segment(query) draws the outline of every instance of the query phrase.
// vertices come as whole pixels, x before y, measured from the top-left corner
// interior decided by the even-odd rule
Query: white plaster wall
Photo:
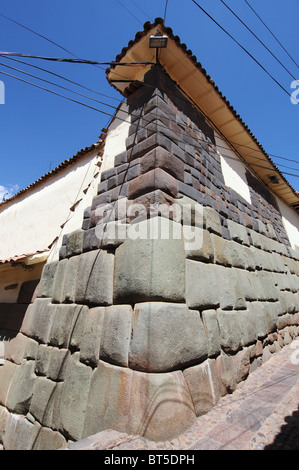
[[[224,179],[226,186],[231,187],[235,191],[249,203],[251,204],[250,191],[247,183],[246,174],[246,168],[242,161],[239,158],[220,137],[220,136],[215,133],[216,143],[216,147],[221,159],[221,165]]]
[[[299,250],[299,216],[297,212],[293,209],[284,203],[284,202],[277,198],[277,202],[282,216],[282,221],[286,231],[288,237],[291,244],[292,248]]]
[[[96,165],[98,158],[94,150],[89,155],[70,167],[64,170],[57,175],[52,177],[42,185],[26,193],[0,209],[0,259],[6,259],[13,256],[31,253],[47,249],[52,242],[59,234],[61,230],[61,225],[65,223],[67,219],[74,214],[69,210],[77,200],[85,197],[83,191],[93,178],[93,175],[98,168]]]
[[[122,104],[109,126],[106,138],[103,158],[98,157],[96,149],[80,160],[43,184],[4,206],[0,212],[0,259],[6,259],[17,255],[33,253],[47,249],[58,236],[58,240],[53,246],[49,255],[48,261],[53,261],[58,258],[63,236],[81,228],[85,209],[91,206],[93,197],[97,194],[97,188],[100,181],[101,172],[113,167],[115,156],[126,150],[126,139],[129,133],[130,121],[126,104]],[[74,211],[69,210],[79,200]],[[102,161],[101,169],[97,164]]]

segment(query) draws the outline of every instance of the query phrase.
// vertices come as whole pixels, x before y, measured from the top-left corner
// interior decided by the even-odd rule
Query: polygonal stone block
[[[173,370],[180,369],[190,365],[198,363],[207,357],[208,353],[207,342],[203,325],[198,311],[189,310],[186,305],[169,303],[152,302],[135,304],[129,359],[129,366],[133,369],[148,372],[167,372]]]

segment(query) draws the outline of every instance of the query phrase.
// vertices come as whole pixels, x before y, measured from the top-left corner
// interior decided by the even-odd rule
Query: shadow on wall
[[[265,447],[264,450],[299,450],[299,406],[297,411],[294,411],[292,415],[285,418],[285,423],[281,428],[280,432],[276,436],[273,442]]]
[[[21,286],[17,301],[17,303],[0,303],[0,366],[4,364],[5,358],[5,350],[8,342],[15,338],[19,332],[28,306],[34,299],[35,293],[39,280],[35,280],[24,282]]]

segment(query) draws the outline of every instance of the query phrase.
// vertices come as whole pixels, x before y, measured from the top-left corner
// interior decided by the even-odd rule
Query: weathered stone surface
[[[66,245],[66,257],[68,257],[81,254],[83,250],[83,245],[84,231],[80,229],[73,232],[67,236]]]
[[[204,207],[204,213],[203,211],[204,221],[204,226],[209,232],[222,236],[222,232],[220,218],[216,210],[210,207]]]
[[[145,173],[156,168],[161,168],[174,177],[180,180],[184,181],[184,165],[182,161],[166,150],[161,147],[157,147],[142,157],[141,157],[140,161],[141,173]]]
[[[60,424],[62,431],[72,439],[78,440],[82,438],[83,429],[86,409],[92,370],[91,368],[79,362],[79,353],[75,353],[68,361],[62,391],[60,409]]]
[[[214,268],[217,281],[219,296],[220,307],[224,310],[237,310],[246,308],[246,304],[241,283],[240,282],[236,271],[232,268],[227,268],[223,266],[217,265]]]
[[[143,435],[148,439],[157,441],[170,439],[176,437],[190,427],[194,421],[196,416],[188,386],[181,371],[158,374],[150,374],[134,371],[133,376],[131,390],[131,396],[129,416],[129,432],[132,434]]]
[[[38,450],[42,451],[53,450],[59,450],[63,449],[67,447],[67,442],[65,438],[59,432],[51,430],[51,429],[42,427],[40,430],[34,443],[32,450]]]
[[[72,329],[69,342],[69,348],[73,351],[80,350],[82,338],[89,309],[86,305],[78,305],[78,310],[76,310],[76,313],[74,318],[74,322],[72,325]]]
[[[86,437],[106,429],[114,429],[121,432],[128,432],[129,428],[128,421],[129,420],[133,372],[129,369],[109,364],[99,360],[98,366],[92,374],[85,418],[84,431],[82,437]]]
[[[183,373],[189,388],[197,417],[206,413],[212,409],[220,399],[220,395],[218,383],[216,364],[215,360],[209,359],[202,364],[201,364],[185,369]]]
[[[186,259],[186,302],[189,308],[203,310],[211,308],[216,308],[219,306],[220,302],[214,265]]]
[[[29,339],[24,335],[22,333],[18,333],[16,337],[10,340],[7,344],[5,351],[5,359],[9,360],[17,364],[21,364],[25,355],[25,351],[27,347]]]
[[[19,366],[9,361],[6,361],[4,365],[0,369],[0,381],[1,385],[0,390],[0,404],[6,406],[8,393],[10,389],[11,384],[14,374],[17,374],[19,367]]]
[[[218,309],[217,311],[219,327],[221,336],[221,345],[223,350],[227,353],[232,353],[237,352],[240,348],[242,343],[241,328],[240,321],[239,312],[235,311],[225,311]]]
[[[34,368],[35,364],[34,361],[24,361],[21,366],[17,366],[17,369],[13,375],[7,397],[6,405],[8,409],[15,413],[24,415],[28,412],[33,393],[36,377],[34,373]]]
[[[105,361],[119,366],[128,367],[128,362],[129,346],[131,335],[132,313],[132,307],[129,305],[120,305],[114,306],[106,307],[102,334],[100,344],[100,358]]]
[[[53,317],[52,327],[50,332],[48,341],[50,345],[58,347],[67,348],[69,347],[73,333],[75,329],[76,324],[81,311],[81,306],[74,304],[63,304],[61,305],[56,305],[54,319]]]
[[[156,301],[163,300],[175,302],[184,301],[185,295],[185,260],[184,245],[179,224],[176,224],[163,218],[154,218],[136,225],[135,223],[130,236],[116,251],[114,291],[114,299],[115,303],[134,303],[149,300]],[[169,226],[171,231],[175,225],[179,230],[179,239],[167,238],[167,231],[165,232],[165,239],[159,238],[156,231],[151,239],[150,230],[156,220],[159,227],[163,230]],[[134,233],[136,237],[142,236],[142,238],[133,239]]]
[[[235,370],[236,382],[239,383],[242,381],[244,381],[247,377],[250,371],[250,348],[244,348],[240,351],[232,358],[233,360]]]
[[[221,396],[225,396],[226,394],[231,393],[236,389],[237,383],[236,371],[235,370],[233,358],[222,351],[220,355],[216,359],[216,364],[218,377],[219,391]]]
[[[241,244],[249,246],[249,242],[247,232],[245,227],[233,221],[228,219],[227,224],[231,235],[231,239]]]
[[[160,168],[156,168],[132,180],[129,187],[128,198],[133,199],[146,193],[154,191],[159,189],[164,192],[171,196],[176,197],[178,192],[177,187],[177,180],[172,176]]]
[[[56,383],[44,377],[37,377],[35,384],[34,391],[30,406],[29,411],[38,421],[41,425],[51,426],[52,424],[51,420],[52,416],[53,408],[53,403],[52,398]]]
[[[52,295],[52,299],[53,303],[60,303],[64,301],[64,285],[68,264],[69,260],[68,259],[64,259],[60,261],[59,261],[55,275],[54,279]]]
[[[36,359],[35,364],[35,373],[38,375],[44,375],[44,377],[47,373],[50,359],[50,355],[52,351],[53,348],[49,346],[41,344],[42,345],[39,345]]]
[[[169,303],[149,302],[135,305],[129,357],[129,365],[131,369],[149,372],[167,372],[185,367],[200,362],[207,357],[208,353],[207,341],[199,312],[190,310],[184,305]]]
[[[58,261],[54,261],[56,262],[50,262],[45,264],[37,291],[37,296],[40,297],[52,298],[54,280],[56,271],[58,265]]]
[[[211,357],[216,356],[220,353],[221,347],[221,338],[216,310],[204,310],[202,314],[203,323],[206,331],[206,335],[208,344],[208,355]]]
[[[243,310],[239,312],[240,326],[241,327],[242,343],[243,347],[253,343],[257,340],[258,336],[257,331],[257,324],[255,312],[251,309],[247,310]]]
[[[198,227],[192,227],[187,225],[183,225],[183,230],[185,242],[185,246],[186,256],[188,259],[192,259],[200,261],[209,262],[213,263],[214,259],[214,251],[211,239],[210,233],[206,230],[202,229]]]
[[[50,355],[47,373],[47,377],[56,382],[64,380],[65,376],[65,372],[68,358],[71,352],[67,349],[52,348]]]
[[[212,233],[211,236],[212,241],[214,249],[214,259],[215,263],[228,267],[232,266],[232,263],[230,247],[230,242],[224,239],[223,238]]]
[[[9,414],[5,426],[5,431],[3,439],[4,448],[8,450],[24,451],[25,450],[32,450],[34,443],[36,440],[41,428],[40,424],[36,422],[34,424],[28,421],[25,417],[14,414]]]
[[[252,303],[248,303],[248,310],[250,313],[250,315],[255,317],[256,331],[257,336],[258,338],[262,338],[266,336],[268,329],[268,324],[265,310],[264,309],[264,304],[260,302],[250,302]]]
[[[103,330],[104,319],[105,313],[105,307],[97,307],[89,310],[86,320],[84,330],[82,337],[80,348],[80,360],[90,365],[96,365],[99,359],[100,355],[100,348],[101,338]]]
[[[45,343],[47,342],[49,333],[52,325],[53,316],[56,308],[50,305],[51,300],[48,297],[43,299],[36,299],[35,302],[28,307],[20,330],[22,334],[29,336],[38,340]]]
[[[113,284],[114,262],[114,254],[101,250],[97,250],[82,254],[80,257],[79,268],[80,275],[77,280],[75,291],[75,302],[93,305],[108,305],[112,304],[113,296]]]

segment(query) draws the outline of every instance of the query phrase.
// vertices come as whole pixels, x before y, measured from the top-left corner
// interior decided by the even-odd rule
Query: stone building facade
[[[122,135],[123,147],[113,155],[112,164],[100,172],[97,190],[78,227],[62,237],[57,256],[45,264],[34,302],[28,307],[18,333],[8,347],[5,364],[0,369],[0,439],[5,449],[55,449],[107,429],[145,436],[152,440],[170,439],[191,426],[196,417],[208,412],[222,396],[235,390],[239,383],[273,354],[299,335],[299,216],[287,202],[278,202],[277,196],[249,165],[244,165],[248,198],[226,184],[219,135],[211,123],[161,64],[150,66],[127,92],[125,131]],[[291,238],[280,209],[285,204],[291,212],[293,230]],[[148,35],[158,26],[171,35],[160,21],[144,29]],[[114,121],[124,116],[123,107],[117,113]]]

